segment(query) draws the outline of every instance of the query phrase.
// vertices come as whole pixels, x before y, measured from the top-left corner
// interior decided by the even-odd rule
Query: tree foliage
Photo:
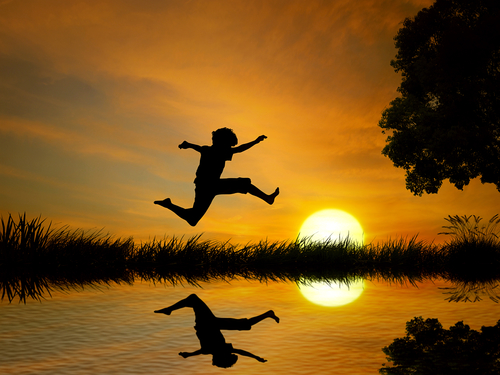
[[[500,0],[437,0],[431,7],[421,10],[414,18],[406,19],[394,39],[398,50],[395,60],[391,60],[391,66],[403,76],[398,92],[402,95],[392,101],[382,115],[379,125],[388,136],[382,153],[393,161],[394,165],[406,171],[406,187],[416,195],[437,193],[446,178],[460,190],[474,178],[480,177],[482,183],[493,183],[500,190]]]
[[[494,327],[482,327],[480,331],[473,330],[462,322],[458,322],[448,330],[443,328],[440,322],[436,319],[428,319],[424,321],[422,317],[417,317],[406,323],[406,336],[402,338],[396,338],[392,344],[382,349],[388,360],[392,362],[392,366],[385,366],[379,370],[379,373],[389,375],[415,374],[424,375],[491,375],[500,373],[500,319]]]

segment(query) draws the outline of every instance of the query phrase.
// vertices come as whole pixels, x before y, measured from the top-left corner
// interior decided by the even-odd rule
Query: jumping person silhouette
[[[266,360],[253,354],[243,350],[233,348],[232,344],[226,342],[220,330],[250,330],[252,326],[267,318],[272,318],[279,324],[279,319],[272,310],[255,317],[248,319],[219,318],[215,316],[208,306],[195,294],[191,294],[186,298],[178,302],[171,306],[154,312],[169,315],[174,311],[186,307],[190,307],[194,310],[195,316],[195,326],[196,334],[200,342],[200,349],[190,353],[186,352],[180,352],[179,355],[185,358],[202,354],[207,355],[212,354],[212,365],[225,368],[230,367],[238,360],[237,354],[253,358],[260,362],[266,362]]]
[[[279,192],[279,187],[271,194],[266,194],[252,184],[250,178],[220,178],[224,168],[226,161],[231,161],[233,154],[240,153],[247,150],[267,138],[263,134],[253,141],[236,147],[238,140],[232,129],[226,128],[220,128],[212,133],[212,146],[201,146],[184,141],[179,146],[180,149],[186,149],[191,148],[197,151],[201,154],[199,166],[196,172],[195,185],[195,200],[192,208],[183,208],[172,203],[170,197],[160,201],[154,201],[154,203],[170,210],[193,226],[197,224],[209,208],[215,196],[225,194],[233,194],[237,193],[246,194],[248,193],[259,198],[272,205]]]

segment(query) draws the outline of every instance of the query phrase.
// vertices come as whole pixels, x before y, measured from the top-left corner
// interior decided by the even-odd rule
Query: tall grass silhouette
[[[57,228],[40,217],[29,220],[24,213],[15,220],[10,214],[7,219],[1,218],[2,228],[0,235],[0,284],[2,299],[15,300],[40,299],[55,289],[64,290],[114,283],[132,283],[138,279],[158,283],[180,284],[185,283],[196,285],[203,281],[245,278],[264,282],[271,281],[311,282],[318,281],[348,283],[354,279],[383,280],[400,283],[409,282],[414,284],[425,279],[445,278],[452,281],[460,290],[451,291],[450,301],[471,300],[470,295],[476,293],[475,301],[484,294],[496,300],[496,281],[499,277],[500,247],[497,228],[500,221],[497,214],[483,226],[478,216],[449,216],[445,234],[451,239],[440,246],[419,241],[417,237],[393,239],[383,242],[360,245],[349,239],[315,242],[306,238],[293,241],[264,241],[242,245],[206,240],[197,235],[186,240],[177,237],[157,239],[135,244],[132,237],[121,239],[99,231],[70,230],[67,225]]]
[[[485,296],[496,302],[500,301],[500,293],[497,280],[500,276],[500,218],[498,213],[485,223],[482,218],[476,215],[450,216],[444,219],[450,224],[442,227],[447,230],[439,234],[450,235],[450,240],[445,243],[441,250],[447,262],[445,277],[454,282],[455,287],[448,289],[450,296],[449,301],[479,301]]]
[[[500,262],[499,252],[500,248],[499,229],[500,219],[497,213],[487,223],[483,224],[481,217],[473,215],[469,216],[450,216],[446,219],[450,225],[444,227],[447,231],[441,234],[451,235],[451,240],[446,242],[443,248],[449,264],[448,268],[450,273],[468,273],[476,276],[480,280],[484,278],[488,279],[499,272]]]
[[[10,302],[16,297],[23,301],[27,298],[39,298],[45,293],[50,293],[53,288],[66,289],[113,282],[133,282],[133,275],[126,269],[129,255],[134,246],[132,238],[114,240],[110,235],[103,235],[100,231],[88,232],[79,229],[71,230],[66,226],[55,229],[50,222],[44,227],[46,220],[39,217],[28,221],[25,214],[19,216],[17,222],[10,214],[6,221],[1,217],[2,229],[0,236],[0,280],[2,291],[2,299],[7,297]]]

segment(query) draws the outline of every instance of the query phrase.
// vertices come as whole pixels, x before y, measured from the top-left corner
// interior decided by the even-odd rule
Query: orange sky
[[[424,240],[441,242],[446,238],[437,235],[447,215],[476,214],[488,219],[498,212],[499,194],[495,187],[474,181],[461,192],[445,182],[438,195],[415,197],[405,189],[404,171],[393,167],[391,161],[380,154],[386,140],[377,124],[384,109],[397,94],[400,78],[388,64],[395,54],[393,38],[405,17],[412,16],[433,2],[425,0],[251,1],[30,1],[0,0],[0,214],[25,212],[31,217],[41,215],[54,222],[87,229],[95,228],[142,241],[152,237],[204,234],[204,238],[244,243],[267,238],[274,240],[294,239],[303,221],[315,211],[329,207],[347,211],[361,221],[367,242],[417,234]],[[255,185],[270,193],[279,185],[282,192],[272,207],[249,195],[218,197],[202,221],[194,229],[168,211],[152,204],[154,200],[171,197],[175,203],[187,207],[192,204],[194,189],[193,180],[200,156],[194,151],[176,148],[184,140],[203,145],[211,143],[211,131],[224,126],[233,128],[242,144],[264,133],[268,139],[227,163],[223,177],[249,176]]]

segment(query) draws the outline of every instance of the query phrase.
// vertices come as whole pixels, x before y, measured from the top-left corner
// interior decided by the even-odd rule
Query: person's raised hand
[[[263,135],[262,135],[258,137],[257,140],[259,142],[260,142],[267,138],[267,136]]]

